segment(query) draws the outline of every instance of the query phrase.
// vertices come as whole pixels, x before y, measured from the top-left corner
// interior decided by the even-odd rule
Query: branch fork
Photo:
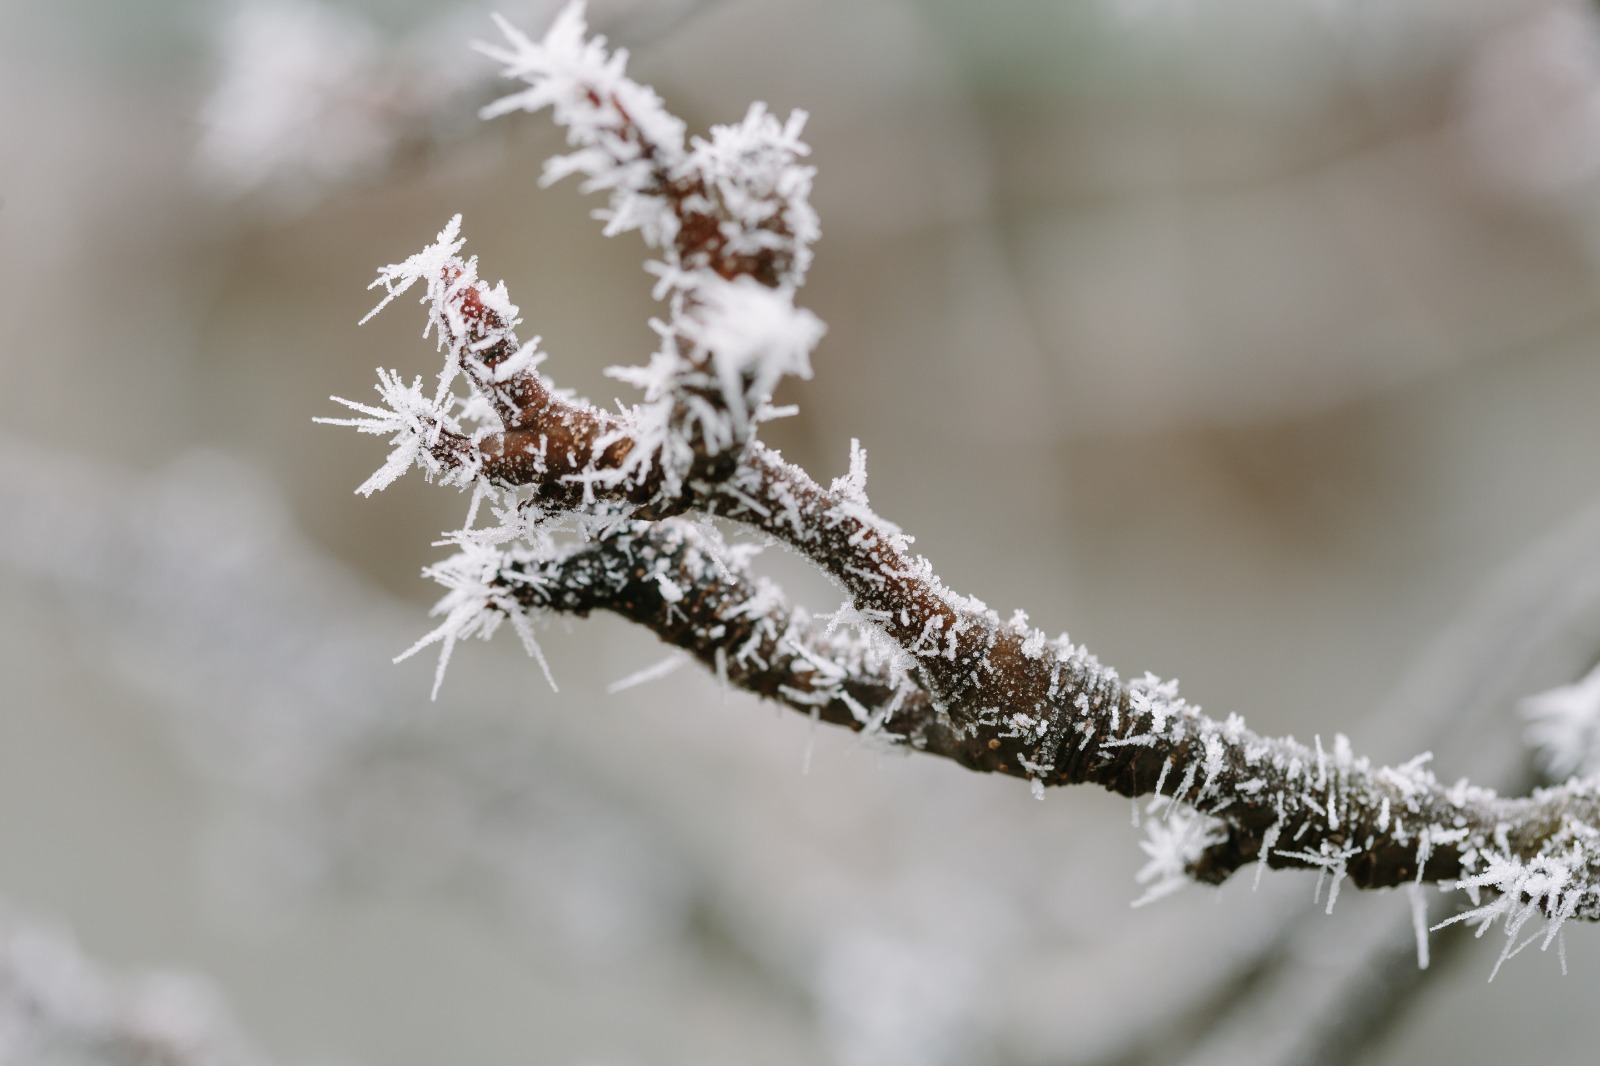
[[[508,618],[534,652],[533,620],[605,609],[646,627],[733,684],[824,721],[984,771],[1026,779],[1034,790],[1086,782],[1150,802],[1146,900],[1193,880],[1215,883],[1244,868],[1316,868],[1331,878],[1330,909],[1342,883],[1365,889],[1438,882],[1470,893],[1476,907],[1452,919],[1484,926],[1503,918],[1507,956],[1526,944],[1518,933],[1535,918],[1546,947],[1570,918],[1600,919],[1600,800],[1594,780],[1575,780],[1519,800],[1434,778],[1423,757],[1398,767],[1375,767],[1338,735],[1329,746],[1259,736],[1237,716],[1210,718],[1153,674],[1126,681],[1082,647],[950,590],[900,529],[873,512],[866,494],[865,454],[852,443],[851,473],[825,488],[756,438],[784,376],[806,376],[824,325],[794,302],[818,234],[799,112],[782,124],[757,104],[740,123],[691,140],[654,92],[626,78],[626,55],[587,33],[581,3],[572,3],[539,42],[502,23],[506,44],[481,48],[527,86],[490,107],[485,116],[551,108],[574,150],[546,166],[545,181],[579,173],[586,189],[607,194],[606,233],[637,231],[662,257],[650,265],[669,310],[649,363],[612,372],[643,391],[642,401],[615,414],[564,394],[540,372],[545,354],[517,338],[518,314],[502,283],[489,287],[463,249],[458,215],[425,250],[381,271],[382,307],[420,282],[444,365],[434,396],[380,371],[381,408],[347,402],[359,417],[325,420],[393,438],[390,459],[359,491],[383,489],[409,467],[472,492],[472,515],[454,535],[459,554],[427,571],[449,589],[436,611],[446,620],[421,643],[442,643],[441,670],[456,639],[489,635]],[[847,607],[832,618],[812,617],[749,567],[749,550],[727,544],[705,521],[726,518],[804,555],[847,593]],[[474,526],[486,503],[497,523]]]

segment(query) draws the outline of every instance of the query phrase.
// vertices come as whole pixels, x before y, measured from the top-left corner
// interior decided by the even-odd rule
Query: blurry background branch
[[[113,975],[81,953],[66,933],[7,913],[0,920],[0,1061],[19,1064],[93,1064],[97,1066],[265,1066],[266,1062],[239,1036],[212,987],[188,975],[174,972],[149,973],[130,978]]]
[[[234,5],[216,27],[218,81],[203,112],[197,162],[201,176],[219,193],[231,197],[253,196],[273,212],[295,212],[348,188],[392,179],[452,150],[455,142],[477,130],[477,110],[500,94],[492,70],[466,52],[446,59],[437,45],[443,41],[485,37],[488,8],[452,4],[400,34],[386,33],[357,10],[316,0],[245,0]],[[720,0],[627,0],[607,7],[604,30],[624,47],[647,47],[717,4]],[[498,12],[523,24],[545,24],[560,6],[555,0],[524,0]]]

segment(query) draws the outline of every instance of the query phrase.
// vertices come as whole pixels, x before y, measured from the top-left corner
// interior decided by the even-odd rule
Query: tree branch
[[[391,374],[379,384],[387,409],[364,407],[343,425],[395,437],[391,460],[363,489],[382,487],[413,463],[489,502],[499,525],[452,534],[463,553],[431,570],[451,590],[436,610],[447,618],[422,644],[488,634],[509,617],[532,647],[529,619],[542,612],[614,611],[647,627],[741,686],[824,719],[952,759],[971,769],[1027,778],[1034,787],[1092,783],[1128,796],[1155,796],[1168,810],[1151,828],[1148,899],[1193,879],[1214,883],[1247,866],[1318,868],[1332,877],[1329,907],[1344,880],[1363,888],[1450,881],[1492,897],[1460,917],[1483,924],[1503,916],[1509,937],[1542,915],[1548,943],[1566,917],[1600,918],[1600,800],[1592,784],[1574,782],[1515,800],[1464,783],[1445,788],[1419,758],[1398,767],[1375,767],[1337,736],[1330,748],[1257,735],[1239,718],[1211,719],[1152,674],[1129,682],[1064,636],[1051,640],[1020,612],[1008,620],[946,587],[907,537],[868,505],[864,456],[854,448],[851,474],[824,488],[753,437],[780,377],[805,372],[822,325],[792,303],[815,231],[796,119],[781,127],[761,110],[684,148],[682,126],[586,32],[575,4],[538,44],[507,29],[511,48],[491,51],[530,86],[489,111],[552,107],[577,150],[549,173],[584,172],[588,188],[609,190],[608,231],[636,229],[667,258],[655,267],[673,311],[650,367],[615,374],[645,387],[645,402],[617,415],[564,396],[536,369],[543,356],[516,340],[516,307],[460,256],[459,217],[425,251],[381,272],[387,302],[420,280],[447,364],[432,402]],[[803,615],[770,584],[753,579],[739,554],[689,521],[725,517],[801,552],[848,593],[852,635]],[[473,390],[465,399],[447,390],[464,373]]]

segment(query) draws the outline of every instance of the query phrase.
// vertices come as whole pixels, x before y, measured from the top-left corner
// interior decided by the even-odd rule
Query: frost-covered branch
[[[1504,923],[1509,953],[1526,923],[1537,920],[1548,945],[1567,917],[1600,918],[1600,792],[1580,781],[1515,799],[1434,778],[1425,755],[1397,767],[1374,767],[1339,736],[1329,745],[1258,736],[1237,717],[1209,718],[1154,675],[1128,681],[1064,636],[1051,640],[1020,611],[1008,619],[946,587],[904,534],[869,505],[864,454],[852,447],[851,473],[825,488],[753,437],[782,376],[805,373],[822,324],[793,304],[816,232],[797,118],[781,125],[757,106],[742,123],[692,141],[653,92],[626,78],[624,55],[587,36],[580,4],[570,5],[538,43],[505,26],[509,46],[485,49],[529,85],[488,112],[550,108],[574,147],[546,175],[583,174],[588,189],[608,193],[607,233],[637,230],[664,258],[653,266],[671,310],[650,365],[614,373],[644,389],[644,401],[617,414],[566,396],[539,372],[544,355],[516,338],[517,312],[503,286],[481,282],[454,219],[427,249],[380,273],[384,304],[420,282],[445,365],[432,398],[392,374],[380,379],[384,404],[341,422],[394,438],[390,461],[362,490],[381,488],[411,466],[473,492],[469,522],[451,536],[461,553],[431,570],[450,590],[437,609],[445,620],[424,643],[487,634],[508,618],[531,648],[538,615],[610,609],[644,625],[737,684],[824,719],[1043,788],[1085,782],[1157,802],[1143,879],[1152,899],[1191,879],[1217,883],[1244,867],[1316,868],[1328,878],[1329,908],[1345,883],[1364,888],[1455,881],[1480,902],[1458,920]],[[742,556],[694,523],[722,517],[803,554],[848,594],[848,604],[829,625],[805,617],[772,586],[751,577]]]
[[[663,258],[647,265],[658,278],[655,295],[670,299],[670,319],[655,325],[663,343],[647,367],[618,370],[616,375],[644,389],[633,463],[652,462],[673,490],[681,480],[726,477],[733,457],[748,443],[773,387],[784,374],[810,375],[808,356],[822,332],[820,320],[793,305],[794,292],[804,281],[819,223],[809,201],[813,170],[797,162],[810,151],[799,138],[807,115],[797,111],[782,123],[756,103],[739,124],[715,127],[708,138],[687,139],[684,123],[668,112],[655,92],[625,76],[626,51],[607,52],[603,38],[588,38],[582,3],[566,6],[542,41],[534,42],[500,19],[507,44],[481,48],[529,87],[485,108],[484,117],[550,108],[573,150],[546,163],[545,183],[576,173],[584,177],[584,191],[606,191],[609,205],[596,212],[609,236],[636,230]]]

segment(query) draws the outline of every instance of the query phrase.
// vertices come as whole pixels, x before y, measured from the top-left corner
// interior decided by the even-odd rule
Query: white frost
[[[1458,887],[1469,890],[1489,888],[1495,893],[1488,902],[1434,925],[1435,930],[1460,922],[1474,926],[1480,938],[1496,920],[1501,920],[1506,943],[1489,977],[1491,982],[1504,962],[1538,939],[1542,951],[1558,940],[1563,925],[1583,899],[1586,889],[1582,878],[1575,875],[1574,862],[1582,863],[1575,851],[1562,857],[1542,855],[1525,862],[1512,856],[1488,853],[1485,872],[1458,881]],[[1518,940],[1522,930],[1531,921],[1540,926],[1526,939]],[[1564,952],[1561,967],[1565,973]]]
[[[1164,818],[1149,818],[1145,824],[1147,839],[1139,844],[1149,859],[1136,875],[1137,883],[1150,886],[1132,903],[1132,907],[1141,907],[1170,895],[1191,883],[1187,871],[1190,864],[1199,859],[1207,848],[1225,839],[1221,822],[1181,804],[1177,804],[1158,796],[1151,801],[1148,810],[1152,814],[1166,806]]]

